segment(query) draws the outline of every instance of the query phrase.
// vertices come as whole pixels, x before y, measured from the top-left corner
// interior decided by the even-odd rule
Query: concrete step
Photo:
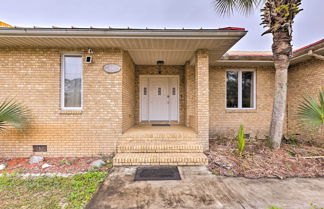
[[[118,146],[117,147],[117,152],[120,153],[126,152],[127,153],[189,153],[193,152],[194,153],[198,152],[202,153],[203,152],[203,148],[202,144],[196,141],[170,141],[166,142],[161,140],[157,141],[144,141],[134,140],[132,141],[120,142]]]
[[[113,160],[114,167],[115,166],[128,166],[149,165],[207,165],[208,163],[207,156],[202,153],[117,153]]]

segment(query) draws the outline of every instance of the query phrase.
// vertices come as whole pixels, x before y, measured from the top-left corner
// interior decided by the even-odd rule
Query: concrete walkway
[[[160,208],[213,209],[221,208],[232,209],[249,208],[266,209],[273,205],[285,209],[307,209],[311,208],[309,203],[313,203],[320,207],[324,207],[324,178],[311,179],[301,178],[295,178],[283,180],[273,179],[254,179],[223,177],[216,176],[212,174],[204,167],[179,167],[182,179],[181,181],[133,181],[136,167],[130,168],[115,168],[114,172],[108,177],[94,197],[87,206],[87,208],[96,209],[106,208],[109,209],[128,209],[135,208],[142,209],[151,208],[156,209]]]

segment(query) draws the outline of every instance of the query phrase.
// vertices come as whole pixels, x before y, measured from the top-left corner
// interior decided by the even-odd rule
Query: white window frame
[[[82,53],[78,52],[64,52],[66,53],[62,53],[61,58],[61,110],[70,110],[79,111],[83,109],[83,57]],[[64,79],[65,71],[65,58],[66,56],[70,56],[81,57],[82,68],[81,71],[81,107],[65,107],[64,101],[65,97]]]
[[[254,69],[227,69],[225,72],[225,109],[230,110],[255,110],[257,106],[256,95],[257,94],[256,89],[256,70]],[[243,108],[242,105],[242,72],[253,72],[253,94],[254,106],[251,108]],[[227,72],[238,72],[238,107],[236,108],[227,107]]]

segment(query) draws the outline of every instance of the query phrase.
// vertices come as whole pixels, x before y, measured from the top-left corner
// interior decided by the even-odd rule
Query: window
[[[232,70],[234,71],[227,71],[226,74],[226,106],[227,108],[236,109],[251,109],[255,108],[255,72],[253,71],[236,71]]]
[[[75,109],[77,110],[82,108],[82,56],[80,55],[65,55],[63,56],[62,75],[62,90],[61,94],[62,100],[62,109]]]

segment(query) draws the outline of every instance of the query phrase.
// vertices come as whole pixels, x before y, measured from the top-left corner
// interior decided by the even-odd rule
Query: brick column
[[[190,65],[188,60],[185,64],[185,125],[189,127],[190,126],[189,123],[189,118],[190,114],[189,110],[190,111],[188,106],[190,105],[190,100],[189,102],[190,94],[189,89],[190,91],[189,84],[189,75]]]
[[[197,50],[195,57],[195,76],[196,98],[196,112],[197,128],[197,132],[199,140],[203,143],[204,150],[208,150],[209,146],[209,56],[207,50],[199,49],[201,50]]]

